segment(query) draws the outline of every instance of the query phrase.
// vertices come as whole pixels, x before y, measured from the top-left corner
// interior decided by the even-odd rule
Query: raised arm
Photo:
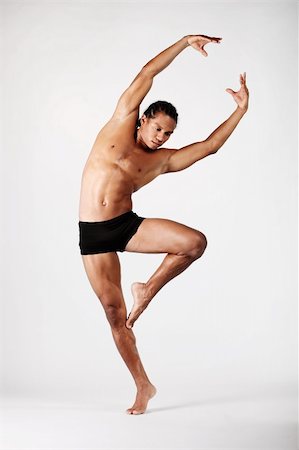
[[[183,170],[203,158],[212,154],[215,154],[232,133],[248,109],[249,93],[246,83],[246,72],[242,75],[240,75],[240,80],[241,88],[237,93],[231,89],[226,89],[233,97],[238,106],[235,111],[231,114],[229,118],[213,131],[205,141],[193,143],[177,150],[172,149],[170,152],[167,166],[165,172],[171,172]]]
[[[211,42],[216,43],[220,42],[221,38],[211,37],[200,35],[189,35],[184,37],[160,53],[146,64],[143,67],[131,84],[124,92],[121,96],[118,102],[114,113],[114,117],[123,118],[137,111],[142,101],[151,88],[153,82],[153,78],[170,64],[179,53],[189,46],[191,46],[202,53],[204,56],[208,56],[203,46]]]

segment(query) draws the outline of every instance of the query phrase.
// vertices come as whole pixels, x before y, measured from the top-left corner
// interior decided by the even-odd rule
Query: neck
[[[136,143],[144,149],[147,150],[151,150],[146,144],[143,140],[140,132],[140,129],[137,129],[135,132],[135,139]]]

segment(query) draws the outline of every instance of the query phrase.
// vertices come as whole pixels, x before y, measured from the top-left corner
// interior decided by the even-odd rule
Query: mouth
[[[159,143],[155,143],[157,142],[152,141],[154,145],[162,145]]]

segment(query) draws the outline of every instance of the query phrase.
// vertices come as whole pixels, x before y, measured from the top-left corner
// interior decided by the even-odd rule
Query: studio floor
[[[69,450],[93,450],[97,449],[138,450],[182,449],[187,450],[229,449],[292,450],[297,449],[297,429],[296,416],[297,410],[296,385],[293,390],[289,386],[276,384],[239,386],[203,386],[187,386],[183,389],[177,389],[170,383],[159,388],[156,397],[152,399],[145,414],[138,416],[127,415],[124,410],[130,406],[134,397],[134,390],[107,388],[100,392],[92,394],[65,393],[61,395],[53,394],[25,396],[8,395],[2,396],[1,418],[3,431],[2,435],[1,450]]]

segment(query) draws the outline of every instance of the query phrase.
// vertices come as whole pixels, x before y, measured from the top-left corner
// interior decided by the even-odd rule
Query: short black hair
[[[178,114],[176,109],[170,102],[160,100],[153,103],[145,110],[143,114],[147,117],[150,118],[154,118],[156,113],[160,112],[164,112],[164,113],[172,118],[176,123],[177,125],[178,119]],[[141,125],[140,119],[138,119],[136,123],[136,128],[140,127]]]

